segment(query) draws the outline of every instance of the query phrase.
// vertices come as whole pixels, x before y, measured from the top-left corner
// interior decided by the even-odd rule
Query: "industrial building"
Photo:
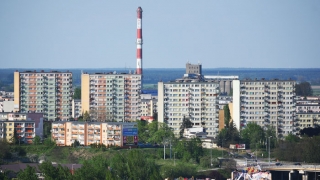
[[[245,128],[248,123],[252,122],[257,124],[264,128],[269,125],[275,129],[277,137],[282,137],[287,135],[290,133],[295,133],[299,130],[295,127],[295,123],[297,122],[295,110],[296,105],[295,100],[295,86],[296,82],[292,80],[277,80],[279,79],[267,80],[263,79],[259,80],[246,80],[233,80],[233,117],[234,122],[239,130]]]
[[[52,71],[48,72],[40,71],[41,72],[31,71],[20,72],[16,71],[14,74],[14,112],[32,112],[43,113],[44,119],[45,120],[53,121],[58,120],[65,120],[69,119],[72,115],[72,73],[67,71],[67,72]]]

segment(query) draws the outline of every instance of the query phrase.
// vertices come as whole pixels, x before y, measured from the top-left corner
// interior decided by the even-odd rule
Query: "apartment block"
[[[141,98],[140,100],[141,88],[141,82],[142,74],[130,74],[123,73],[119,74],[115,72],[111,73],[102,73],[88,74],[86,73],[82,74],[81,83],[81,87],[82,91],[81,95],[82,113],[88,112],[90,114],[91,120],[100,121],[106,121],[125,122],[134,121],[140,118],[141,114],[140,109]]]
[[[199,127],[203,127],[204,131],[206,132],[208,137],[216,137],[219,129],[219,121],[218,117],[219,113],[218,100],[217,98],[219,94],[219,83],[208,82],[202,81],[198,79],[187,79],[183,80],[179,78],[178,80],[166,83],[162,82],[158,82],[158,122],[168,123],[169,127],[173,128],[175,135],[178,136],[182,122],[184,117],[190,119],[192,123],[195,128]]]
[[[141,94],[141,101],[140,106],[141,116],[149,117],[153,117],[154,115],[157,111],[157,103],[158,101],[157,96],[153,96],[150,94]]]
[[[0,121],[0,138],[5,139],[9,142],[12,142],[13,137],[16,136],[16,138],[18,138],[21,143],[26,143],[30,144],[32,143],[35,136],[35,122],[33,121]]]
[[[320,125],[320,97],[309,97],[303,98],[305,97],[298,97],[296,103],[296,115],[297,119],[296,126],[299,127],[300,130],[306,128],[311,127],[315,127],[318,125]]]
[[[98,144],[103,144],[107,146],[118,146],[120,147],[128,145],[134,145],[138,143],[137,124],[135,123],[111,122],[88,122],[67,121],[63,121],[59,122],[52,122],[52,138],[56,143],[57,145],[62,146],[71,146],[76,140],[82,145],[86,146],[97,143]],[[132,133],[125,133],[129,131]],[[128,140],[132,139],[132,141]]]
[[[68,120],[72,115],[72,73],[67,71],[67,72],[52,71],[48,72],[40,71],[41,72],[31,71],[19,72],[15,71],[14,74],[14,107],[16,112],[35,112],[44,114],[44,120],[54,121],[57,120]]]
[[[72,117],[75,119],[77,119],[82,115],[81,106],[82,108],[81,103],[81,99],[73,99],[72,102]]]
[[[233,80],[233,118],[236,125],[239,130],[245,128],[248,123],[252,122],[257,124],[263,127],[269,125],[275,129],[276,135],[280,138],[289,134],[290,133],[295,133],[299,130],[295,126],[296,121],[295,114],[296,103],[295,102],[295,81],[291,80],[280,80],[276,79],[272,80],[267,80],[263,79],[259,80],[255,79],[256,80]]]
[[[41,139],[43,136],[43,114],[41,113],[23,113],[13,112],[15,113],[9,112],[0,112],[0,124],[1,122],[2,126],[0,129],[0,137],[6,139],[10,142],[15,133],[17,133],[17,136],[20,137],[20,141],[23,142],[28,143],[32,143],[33,139],[36,135],[40,137]]]

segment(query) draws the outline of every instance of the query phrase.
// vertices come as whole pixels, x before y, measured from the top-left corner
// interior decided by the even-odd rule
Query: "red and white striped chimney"
[[[142,12],[143,12],[141,7],[138,7],[137,12],[137,66],[136,73],[138,74],[142,74],[142,46],[143,42],[142,37]]]

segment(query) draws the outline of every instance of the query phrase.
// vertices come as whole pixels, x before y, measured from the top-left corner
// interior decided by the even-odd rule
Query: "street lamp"
[[[212,142],[210,146],[211,150],[211,166],[213,166],[212,161]]]
[[[267,137],[269,138],[269,167],[270,165],[270,139],[272,136]]]
[[[316,180],[316,165],[314,165],[315,167],[315,178],[314,179]]]

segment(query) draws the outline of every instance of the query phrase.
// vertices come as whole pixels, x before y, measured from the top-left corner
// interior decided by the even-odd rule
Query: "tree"
[[[17,177],[18,177],[19,180],[38,180],[38,176],[37,178],[35,167],[30,167],[32,166],[27,165],[27,168],[22,171],[19,172]]]
[[[226,105],[225,105],[223,109],[224,109],[224,118],[225,128],[229,128],[230,124],[231,117],[229,108],[228,104]]]
[[[262,127],[255,123],[248,123],[246,128],[245,129],[241,131],[241,137],[243,141],[246,145],[250,147],[250,146],[254,146],[259,143],[263,140],[264,140],[266,136],[265,137],[264,129],[263,131]],[[273,137],[275,137],[274,135]]]
[[[188,117],[187,119],[184,115],[183,120],[183,121],[180,127],[180,132],[179,133],[181,139],[183,136],[184,130],[187,128],[192,128],[192,123]]]
[[[196,162],[198,163],[200,162],[200,158],[203,156],[204,152],[202,147],[202,143],[200,139],[198,138],[193,138],[189,141],[183,140],[182,141],[178,141],[176,146],[175,148],[175,152],[177,152],[177,158],[180,158],[188,162],[189,161],[192,159]]]
[[[78,87],[76,88],[75,88],[74,92],[73,99],[81,99],[81,89],[82,88]]]
[[[294,142],[295,143],[299,142],[300,138],[298,136],[294,135],[292,133],[288,134],[285,138],[285,141],[290,142]]]
[[[320,135],[320,126],[316,126],[315,128],[312,127],[308,127],[300,130],[300,135],[304,136],[313,137],[311,136],[316,136]]]
[[[86,112],[83,114],[83,120],[87,122],[88,120],[89,122],[91,118],[90,117],[90,113],[89,115],[88,111],[84,111]]]
[[[308,82],[301,82],[300,84],[296,84],[295,87],[295,89],[296,95],[301,96],[312,96],[312,91],[311,84]]]
[[[33,140],[33,144],[36,145],[40,144],[41,140],[41,138],[37,135],[36,135]]]
[[[11,158],[12,155],[10,149],[9,143],[4,139],[1,139],[0,137],[0,164],[2,164],[2,159],[7,159]]]
[[[153,179],[155,180],[160,179],[158,180],[163,179],[160,174],[158,168],[159,170],[159,168],[153,160],[147,159],[145,155],[138,150],[130,150],[125,154],[121,154],[121,152],[117,153],[111,160],[110,167],[109,169],[112,173],[112,177],[118,177],[115,179],[130,179],[134,180],[143,179]]]

